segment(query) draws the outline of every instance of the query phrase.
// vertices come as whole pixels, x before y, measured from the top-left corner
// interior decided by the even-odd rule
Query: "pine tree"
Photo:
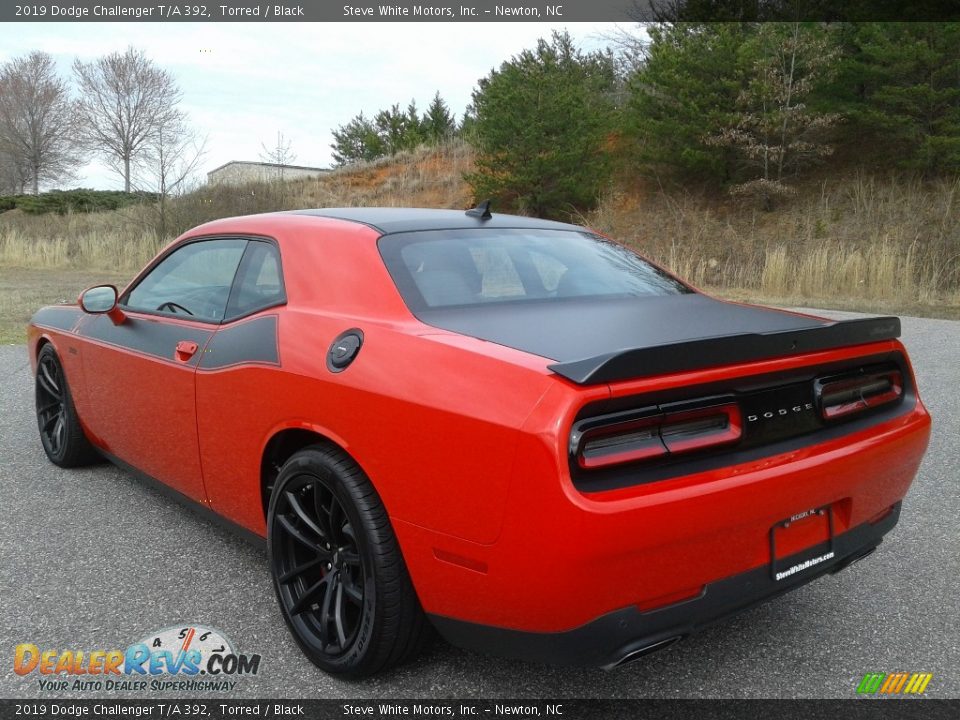
[[[385,155],[390,155],[417,147],[423,140],[421,129],[421,120],[414,101],[411,101],[406,110],[401,110],[399,104],[394,104],[389,110],[382,110],[376,114],[373,121],[375,129],[383,144]]]
[[[452,137],[456,131],[456,122],[447,104],[437,92],[427,109],[423,119],[423,126],[425,134],[428,140],[435,143]]]
[[[746,56],[746,43],[756,31],[756,26],[734,23],[699,24],[677,23],[655,25],[648,28],[650,41],[636,70],[628,79],[629,98],[625,115],[625,129],[634,146],[632,157],[638,163],[675,171],[683,179],[694,179],[723,185],[735,180],[735,155],[729,148],[703,142],[710,136],[735,123],[738,97],[743,87],[743,64],[749,60]]]
[[[415,100],[411,100],[407,107],[402,144],[404,149],[413,149],[424,143],[426,139],[425,121],[420,115]]]
[[[473,94],[477,144],[476,172],[467,177],[477,198],[494,197],[504,204],[541,217],[564,217],[576,210],[592,207],[608,174],[609,154],[604,144],[615,120],[612,93],[615,83],[614,62],[608,53],[582,53],[576,49],[568,33],[554,33],[550,41],[541,39],[535,50],[525,50],[482,79]]]
[[[359,161],[367,161],[389,156],[405,150],[412,150],[426,143],[437,143],[456,134],[457,130],[455,119],[438,92],[425,113],[420,114],[415,100],[411,100],[406,109],[401,111],[399,104],[394,104],[388,109],[378,111],[371,120],[366,118],[362,112],[346,124],[333,131],[334,141],[331,146],[335,163],[340,166]]]
[[[469,104],[465,110],[459,124],[456,129],[457,134],[471,144],[476,144],[476,111],[472,104]]]
[[[860,137],[852,140],[868,140],[870,148],[876,148],[880,159],[905,167],[930,172],[957,172],[960,168],[960,23],[877,23],[847,24],[843,29],[845,56],[840,65],[840,75],[830,100],[844,110]]]
[[[341,166],[360,161],[367,161],[376,159],[386,154],[385,146],[372,122],[361,113],[346,124],[333,131],[334,142],[331,146],[334,161],[336,165]]]

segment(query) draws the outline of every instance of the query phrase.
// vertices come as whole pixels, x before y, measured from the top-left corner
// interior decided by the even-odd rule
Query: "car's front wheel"
[[[427,622],[414,590],[383,504],[368,478],[353,460],[336,448],[318,445],[299,451],[284,464],[275,483],[268,510],[268,544],[273,581],[283,616],[300,648],[317,666],[330,673],[355,678],[369,676],[415,655],[427,634]]]
[[[66,468],[88,464],[98,459],[98,454],[86,437],[76,412],[62,365],[52,345],[47,344],[39,351],[35,384],[35,399],[36,413],[41,443],[48,458],[56,465]]]

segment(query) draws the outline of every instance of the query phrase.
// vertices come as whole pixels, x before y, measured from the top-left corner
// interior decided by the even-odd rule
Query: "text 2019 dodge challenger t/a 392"
[[[893,527],[928,442],[930,419],[919,397],[896,317],[841,322],[712,299],[613,242],[578,226],[490,213],[488,205],[473,210],[339,209],[277,213],[216,221],[190,231],[165,248],[120,294],[111,285],[88,289],[76,305],[43,308],[29,326],[29,352],[36,371],[36,408],[43,447],[54,464],[71,467],[103,454],[265,539],[282,616],[306,655],[326,671],[357,677],[374,673],[415,654],[430,624],[454,644],[533,660],[610,667],[685,637],[704,625],[859,560]]]

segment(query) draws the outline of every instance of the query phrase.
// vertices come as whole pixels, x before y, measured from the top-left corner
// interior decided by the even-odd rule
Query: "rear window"
[[[657,296],[691,292],[686,286],[622,246],[585,231],[471,229],[403,233],[381,237],[378,247],[389,271],[411,310],[496,303],[540,301],[554,299]]]

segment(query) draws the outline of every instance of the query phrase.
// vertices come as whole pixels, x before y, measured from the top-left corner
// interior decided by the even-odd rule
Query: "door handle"
[[[181,362],[187,362],[196,353],[199,348],[198,343],[191,341],[179,341],[176,346],[176,352],[175,350],[176,359]]]

